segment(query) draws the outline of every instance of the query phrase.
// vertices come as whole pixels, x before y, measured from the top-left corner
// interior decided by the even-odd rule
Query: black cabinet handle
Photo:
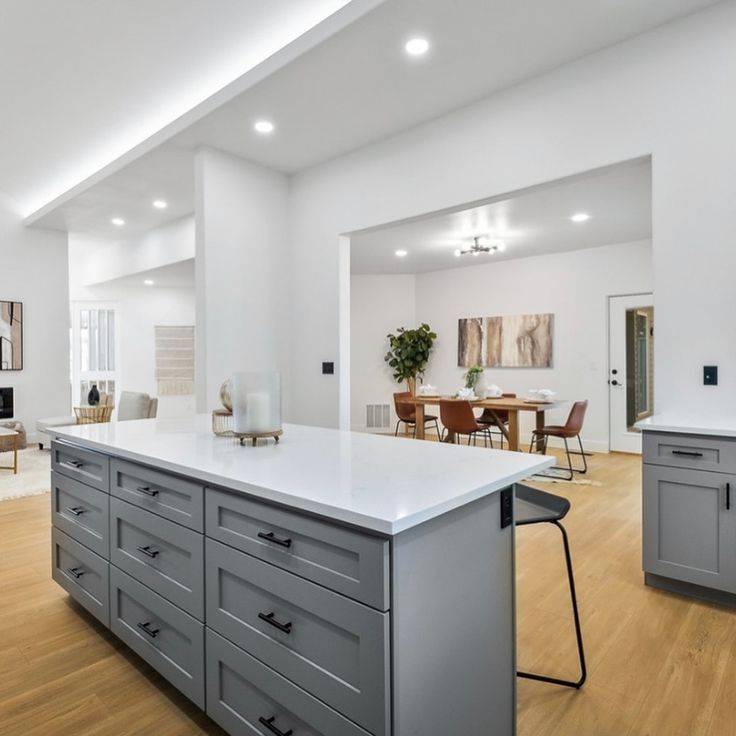
[[[281,539],[275,536],[274,532],[258,532],[257,536],[260,538],[282,547],[289,548],[291,547],[292,541],[290,538],[285,539]]]
[[[136,490],[150,497],[156,497],[159,493],[159,491],[155,489],[151,489],[150,487],[146,486],[139,486]]]
[[[287,732],[282,731],[274,725],[275,715],[267,719],[263,717],[259,717],[259,722],[264,726],[276,736],[292,736],[293,732],[293,729],[289,729]]]
[[[730,510],[731,505],[730,492],[730,482],[726,482],[726,510]]]
[[[145,555],[150,558],[155,559],[160,553],[160,551],[154,548],[149,545],[139,546],[138,545],[137,550]]]
[[[66,511],[78,517],[87,511],[85,508],[81,507],[68,507],[67,506]]]
[[[137,626],[140,629],[150,637],[155,639],[159,633],[160,629],[152,629],[149,621],[144,623],[138,623]]]
[[[287,634],[290,634],[292,629],[292,623],[288,622],[284,624],[275,619],[275,614],[272,612],[267,614],[261,613],[258,614],[258,618],[262,620],[281,631]]]
[[[68,459],[67,464],[77,469],[79,469],[83,467],[83,463],[81,461],[75,460],[69,460]]]
[[[80,567],[73,568],[68,568],[67,571],[70,574],[77,580],[83,576],[86,572]]]
[[[703,457],[703,452],[697,452],[677,450],[672,450],[672,454],[677,456],[698,457]]]

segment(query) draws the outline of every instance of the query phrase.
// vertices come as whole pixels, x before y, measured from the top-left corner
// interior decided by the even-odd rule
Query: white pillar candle
[[[274,427],[270,426],[271,422],[271,397],[266,393],[248,393],[246,397],[246,423],[249,428],[245,431],[256,432],[264,432],[273,431]]]

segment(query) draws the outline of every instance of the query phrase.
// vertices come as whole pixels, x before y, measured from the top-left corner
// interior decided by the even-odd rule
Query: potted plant
[[[475,394],[475,389],[480,378],[484,371],[483,367],[475,365],[469,368],[465,375],[465,388],[472,389]]]
[[[406,381],[408,389],[414,396],[416,391],[416,378],[423,375],[427,365],[434,342],[437,336],[425,322],[419,328],[408,330],[402,327],[397,329],[396,334],[388,334],[389,349],[384,358],[393,371],[393,377],[399,383]]]

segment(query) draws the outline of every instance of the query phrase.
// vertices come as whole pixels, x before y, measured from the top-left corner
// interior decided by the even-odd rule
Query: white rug
[[[47,450],[40,450],[36,447],[31,447],[18,452],[18,472],[15,476],[11,470],[0,470],[0,501],[46,493],[50,491],[50,463],[51,453]],[[2,452],[0,456],[0,465],[12,465],[12,453]]]

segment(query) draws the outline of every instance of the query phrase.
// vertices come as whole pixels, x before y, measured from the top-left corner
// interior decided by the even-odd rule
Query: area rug
[[[36,447],[18,451],[18,472],[15,476],[10,470],[0,470],[0,502],[7,500],[46,493],[50,491],[50,461],[51,453],[47,450],[40,450]],[[12,465],[12,453],[2,452],[0,456],[0,465]]]
[[[534,475],[529,479],[531,482],[538,483],[557,483],[575,485],[601,487],[603,482],[584,479],[576,479],[570,480],[562,478],[555,478],[547,476],[538,476]]]

